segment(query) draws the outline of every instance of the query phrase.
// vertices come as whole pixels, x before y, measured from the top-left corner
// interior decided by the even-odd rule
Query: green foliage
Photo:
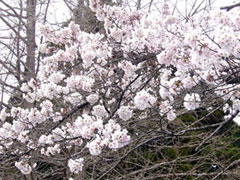
[[[177,150],[173,148],[166,148],[162,150],[163,155],[167,158],[171,160],[173,160],[177,158],[178,154],[177,155]]]
[[[193,123],[196,119],[193,114],[189,113],[186,113],[182,115],[178,117],[178,118],[184,122],[185,123]]]
[[[179,116],[176,120],[169,123],[167,128],[176,129],[182,129],[194,123],[191,127],[199,130],[190,131],[178,136],[164,135],[160,137],[143,144],[137,148],[130,151],[124,148],[120,151],[118,151],[120,157],[125,156],[126,152],[130,152],[125,158],[120,161],[112,172],[100,179],[114,179],[121,176],[124,179],[146,179],[150,179],[156,176],[156,180],[182,180],[192,180],[196,179],[201,180],[212,179],[216,174],[220,173],[223,169],[231,164],[236,160],[240,160],[240,128],[238,127],[232,122],[227,123],[216,132],[209,140],[202,144],[200,144],[216,130],[216,126],[211,126],[223,122],[223,112],[218,110],[208,116],[209,112],[203,109],[199,109],[193,113],[186,113]],[[138,133],[142,130],[147,131],[149,127],[153,128],[159,125],[154,121],[140,123]],[[231,174],[227,176],[223,174],[218,177],[219,180],[235,180],[237,176]],[[227,170],[232,171],[236,171],[238,166],[233,166]],[[207,128],[200,128],[207,125],[211,125]],[[115,159],[113,157],[112,162],[114,165]],[[106,173],[110,166],[104,170]],[[91,175],[91,171],[89,168],[89,175]],[[145,142],[147,137],[142,141]],[[93,171],[96,167],[92,167]],[[198,120],[202,118],[199,122]],[[115,157],[115,155],[110,156]]]

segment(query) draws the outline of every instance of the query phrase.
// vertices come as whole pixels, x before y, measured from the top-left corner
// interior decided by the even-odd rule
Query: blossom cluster
[[[71,159],[68,161],[68,165],[71,172],[76,174],[80,171],[82,171],[83,165],[83,163],[84,159],[82,158],[78,158],[80,159],[74,159],[76,160]]]
[[[193,110],[197,109],[200,105],[200,96],[198,94],[195,93],[191,94],[187,94],[184,98],[185,103],[184,101],[184,107],[188,110]]]

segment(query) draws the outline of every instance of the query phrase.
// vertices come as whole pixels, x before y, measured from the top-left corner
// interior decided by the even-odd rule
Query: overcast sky
[[[50,21],[53,22],[60,22],[65,21],[70,19],[71,15],[63,0],[52,0],[49,8],[49,12],[52,20]],[[175,4],[177,1],[177,5],[180,11],[184,12],[186,8],[186,2],[187,4],[187,8],[190,9],[195,1],[195,0],[166,0],[171,2],[171,4]],[[208,0],[212,2],[213,2],[213,7],[218,8],[229,5],[231,5],[237,2],[240,2],[240,0]],[[165,1],[163,0],[153,0],[153,3],[152,8],[157,7],[159,3]],[[142,0],[142,7],[148,7],[148,5],[151,0]],[[136,4],[136,0],[126,0],[128,1],[127,5],[131,6],[135,6]],[[198,6],[203,0],[196,0],[197,1],[196,6]],[[206,0],[204,1],[208,2]],[[205,3],[202,4],[205,5]]]

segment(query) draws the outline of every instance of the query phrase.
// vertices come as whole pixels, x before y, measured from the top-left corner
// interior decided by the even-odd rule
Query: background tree
[[[11,97],[10,101],[8,105],[18,105],[23,103],[21,95],[20,87],[22,83],[34,78],[37,72],[39,64],[40,56],[36,54],[37,45],[36,44],[36,23],[39,17],[43,18],[43,21],[46,21],[47,11],[48,6],[49,2],[45,2],[46,11],[43,17],[40,11],[37,16],[37,12],[36,8],[40,9],[44,7],[41,1],[31,0],[26,1],[22,0],[15,3],[2,0],[0,3],[1,11],[1,23],[4,28],[1,32],[2,36],[1,41],[1,48],[3,49],[1,55],[1,61],[2,73],[1,79],[2,91],[1,108],[3,105],[7,106],[6,102],[7,96]]]

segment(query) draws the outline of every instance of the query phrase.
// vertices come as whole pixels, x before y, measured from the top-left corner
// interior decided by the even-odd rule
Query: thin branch
[[[82,104],[77,107],[77,108],[73,110],[68,114],[61,119],[63,120],[61,120],[52,128],[51,129],[49,132],[49,134],[60,125],[67,119],[74,114],[79,110],[84,108],[85,107],[89,105],[89,104],[90,103],[86,102]]]

